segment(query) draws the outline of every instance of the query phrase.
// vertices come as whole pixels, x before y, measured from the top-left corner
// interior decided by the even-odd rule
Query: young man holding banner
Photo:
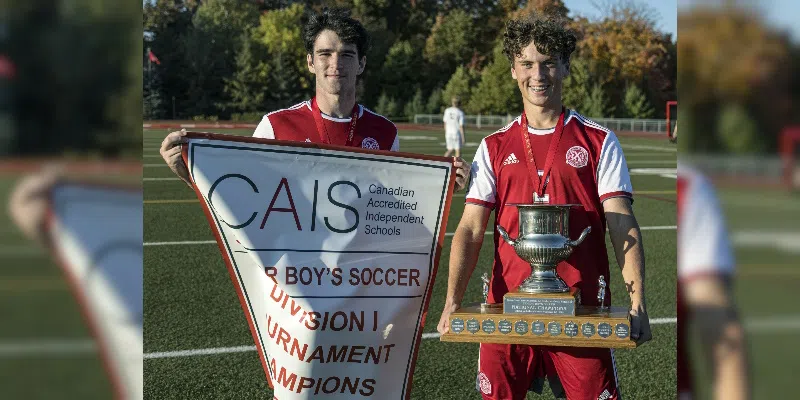
[[[324,394],[332,398],[352,398],[356,395],[378,398],[409,399],[414,367],[445,230],[452,188],[464,188],[468,167],[462,160],[410,154],[389,157],[363,150],[398,150],[397,128],[391,122],[356,103],[356,79],[366,66],[367,34],[362,25],[342,12],[325,11],[311,17],[304,30],[308,69],[315,75],[316,93],[314,99],[265,115],[253,137],[282,140],[278,143],[249,138],[223,138],[173,132],[163,142],[161,153],[170,168],[196,191],[221,248],[275,398],[301,399]],[[352,147],[352,152],[321,145],[318,149],[298,149],[297,141]]]
[[[438,328],[440,333],[447,333],[449,315],[460,307],[468,282],[475,268],[491,211],[496,211],[496,222],[511,232],[516,232],[519,226],[517,209],[509,204],[542,201],[554,204],[580,204],[570,212],[570,236],[574,239],[587,224],[593,228],[583,244],[576,247],[571,257],[557,266],[558,275],[570,286],[581,289],[583,305],[596,305],[600,277],[611,281],[604,235],[607,227],[631,302],[631,337],[641,344],[651,339],[644,293],[644,258],[641,233],[632,209],[632,187],[622,149],[614,133],[562,105],[562,84],[569,71],[569,59],[576,46],[576,37],[556,20],[532,17],[508,22],[504,40],[504,53],[512,63],[511,76],[516,80],[523,99],[524,113],[509,125],[488,136],[481,142],[473,162],[465,209],[452,243],[446,302]],[[620,399],[613,353],[610,349],[490,344],[481,344],[477,385],[484,399],[524,399],[528,390],[541,391],[542,377],[547,376],[556,395],[578,400]],[[530,266],[517,255],[512,247],[494,235],[495,256],[487,303],[502,303],[503,295],[519,286],[530,273]],[[611,297],[607,292],[604,303],[609,306]]]
[[[254,137],[302,142],[322,143],[378,150],[399,151],[399,140],[396,127],[392,122],[356,103],[356,88],[357,78],[365,69],[369,39],[367,31],[358,21],[348,16],[346,11],[325,9],[321,14],[312,15],[304,29],[303,37],[307,53],[307,68],[315,75],[316,93],[314,98],[284,109],[275,111],[265,115],[254,132]],[[185,130],[171,133],[163,140],[160,152],[164,160],[177,175],[188,184],[189,180],[188,172],[181,158],[181,144],[186,143]],[[456,180],[456,190],[463,190],[469,166],[459,157],[453,163],[458,169]]]

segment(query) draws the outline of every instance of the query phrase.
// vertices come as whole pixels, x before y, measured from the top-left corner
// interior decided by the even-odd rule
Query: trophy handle
[[[567,246],[571,247],[575,247],[577,246],[587,237],[591,230],[591,226],[587,226],[581,234],[576,240],[571,240],[567,242]]]
[[[505,242],[512,246],[516,246],[516,240],[512,240],[509,236],[508,234],[503,227],[498,224],[497,229],[499,233]]]

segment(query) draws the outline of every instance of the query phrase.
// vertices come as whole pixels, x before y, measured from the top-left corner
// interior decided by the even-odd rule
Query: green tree
[[[225,80],[234,74],[236,67],[236,52],[242,45],[242,32],[256,23],[258,16],[256,7],[252,3],[235,0],[204,0],[198,8],[193,18],[193,28],[185,38],[184,43],[189,60],[187,72],[194,78],[187,92],[192,101],[191,114],[217,115],[225,103]]]
[[[271,80],[271,69],[266,56],[266,47],[257,41],[251,35],[247,35],[236,58],[236,70],[231,78],[225,80],[225,91],[230,100],[224,105],[225,109],[234,112],[249,112],[257,110],[265,110],[266,103],[265,98],[268,93]]]
[[[585,113],[587,108],[587,103],[590,96],[590,90],[592,84],[587,61],[580,57],[573,57],[570,63],[570,72],[568,76],[564,81],[563,86],[563,102],[566,107],[573,109],[581,113]]]
[[[302,29],[306,8],[300,3],[294,3],[288,7],[269,11],[261,15],[259,22],[253,33],[255,39],[266,47],[269,58],[277,54],[283,54],[291,61],[301,88],[313,88],[313,76],[307,69],[306,52],[304,42],[302,38]]]
[[[435,24],[426,40],[423,56],[428,64],[430,77],[437,82],[447,79],[459,65],[465,65],[471,61],[475,52],[478,37],[475,23],[472,17],[465,11],[461,9],[455,9],[444,15],[437,15]]]
[[[443,94],[443,101],[449,105],[452,98],[456,97],[460,98],[462,106],[465,105],[469,105],[472,91],[480,80],[480,76],[470,69],[462,66],[459,66],[451,77],[445,87]],[[467,112],[470,113],[473,111],[467,108]]]
[[[409,120],[413,122],[414,115],[419,114],[426,114],[426,106],[425,102],[421,88],[416,88],[415,94],[411,100],[407,102],[404,108],[404,114]]]
[[[473,113],[494,114],[502,115],[520,113],[522,109],[520,94],[516,82],[511,76],[509,60],[502,53],[502,45],[498,44],[494,49],[492,62],[481,71],[481,79],[471,94],[470,103],[465,107]]]
[[[386,93],[382,93],[375,108],[376,112],[390,119],[399,115],[400,108],[397,103],[396,99],[389,97]]]
[[[630,84],[626,90],[624,100],[624,116],[628,118],[647,119],[654,117],[654,111],[648,101],[646,94],[635,84]]]
[[[408,102],[414,94],[414,86],[408,82],[415,82],[420,72],[423,68],[423,61],[420,55],[420,48],[413,45],[410,41],[404,40],[395,43],[390,49],[381,69],[381,90],[390,97],[396,99],[401,102]]]
[[[585,110],[583,114],[590,118],[607,118],[612,117],[616,109],[616,107],[611,103],[609,101],[605,91],[599,83],[595,83],[592,87],[592,89],[585,105]]]
[[[287,8],[270,11],[260,17],[258,26],[247,30],[236,58],[236,70],[225,82],[225,90],[230,99],[225,105],[227,109],[243,113],[252,112],[263,112],[287,107],[308,97],[313,93],[313,75],[307,71],[305,50],[301,30],[304,8],[302,4],[294,4]]]
[[[438,114],[443,113],[445,104],[443,100],[443,89],[439,88],[435,88],[431,93],[429,97],[424,111],[428,114]]]

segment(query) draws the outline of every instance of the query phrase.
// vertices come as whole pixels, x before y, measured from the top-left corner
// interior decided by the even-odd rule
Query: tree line
[[[367,1],[345,0],[326,1],[258,0],[157,0],[146,3],[143,10],[144,25],[143,48],[144,94],[143,111],[145,119],[187,119],[259,121],[263,113],[288,106],[313,96],[313,76],[307,71],[301,30],[309,12],[328,6],[346,7],[366,26],[373,43],[367,58],[367,66],[358,83],[358,102],[398,122],[417,114],[442,112],[453,96],[459,96],[467,114],[515,114],[521,111],[518,89],[510,74],[510,63],[502,54],[502,35],[506,19],[535,11],[565,17],[579,36],[578,48],[573,55],[570,77],[565,81],[565,104],[590,117],[664,118],[666,101],[676,99],[676,43],[670,34],[659,31],[651,10],[631,2],[607,3],[601,18],[573,17],[562,0],[411,0]]]

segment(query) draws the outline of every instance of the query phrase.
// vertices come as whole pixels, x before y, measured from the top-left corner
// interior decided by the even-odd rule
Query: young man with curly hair
[[[366,29],[344,9],[326,9],[320,13],[311,15],[303,30],[308,70],[315,75],[316,94],[314,98],[265,115],[254,131],[254,137],[302,142],[322,143],[379,150],[399,151],[399,140],[396,126],[386,118],[356,103],[356,89],[357,77],[365,71],[369,39]],[[177,131],[169,134],[162,143],[161,156],[174,172],[188,184],[189,180],[188,172],[181,158],[181,144],[186,142],[185,131]],[[458,169],[456,177],[456,191],[464,188],[469,166],[457,156],[454,163]]]
[[[510,124],[483,139],[474,158],[465,209],[452,242],[446,303],[438,327],[439,333],[447,332],[449,315],[459,307],[469,280],[475,268],[491,210],[495,211],[497,223],[510,232],[518,231],[518,211],[511,203],[548,202],[552,204],[580,204],[570,211],[570,237],[575,239],[586,226],[592,226],[591,233],[569,258],[557,265],[557,272],[568,285],[581,289],[583,305],[596,306],[599,278],[610,281],[610,271],[605,240],[607,227],[631,302],[631,337],[641,344],[651,339],[644,292],[644,258],[641,232],[632,209],[633,191],[625,158],[615,134],[562,105],[562,85],[569,72],[570,57],[576,46],[576,37],[560,21],[535,16],[507,22],[504,38],[504,53],[511,62],[511,77],[516,80],[523,102],[523,113]],[[555,395],[577,400],[620,399],[613,353],[610,349],[519,345],[480,344],[477,386],[484,399],[524,399],[528,390],[540,391],[546,376]],[[530,265],[517,256],[513,248],[494,235],[495,254],[487,303],[501,303],[505,293],[516,289],[531,273]],[[605,305],[610,305],[610,288],[606,288]]]

